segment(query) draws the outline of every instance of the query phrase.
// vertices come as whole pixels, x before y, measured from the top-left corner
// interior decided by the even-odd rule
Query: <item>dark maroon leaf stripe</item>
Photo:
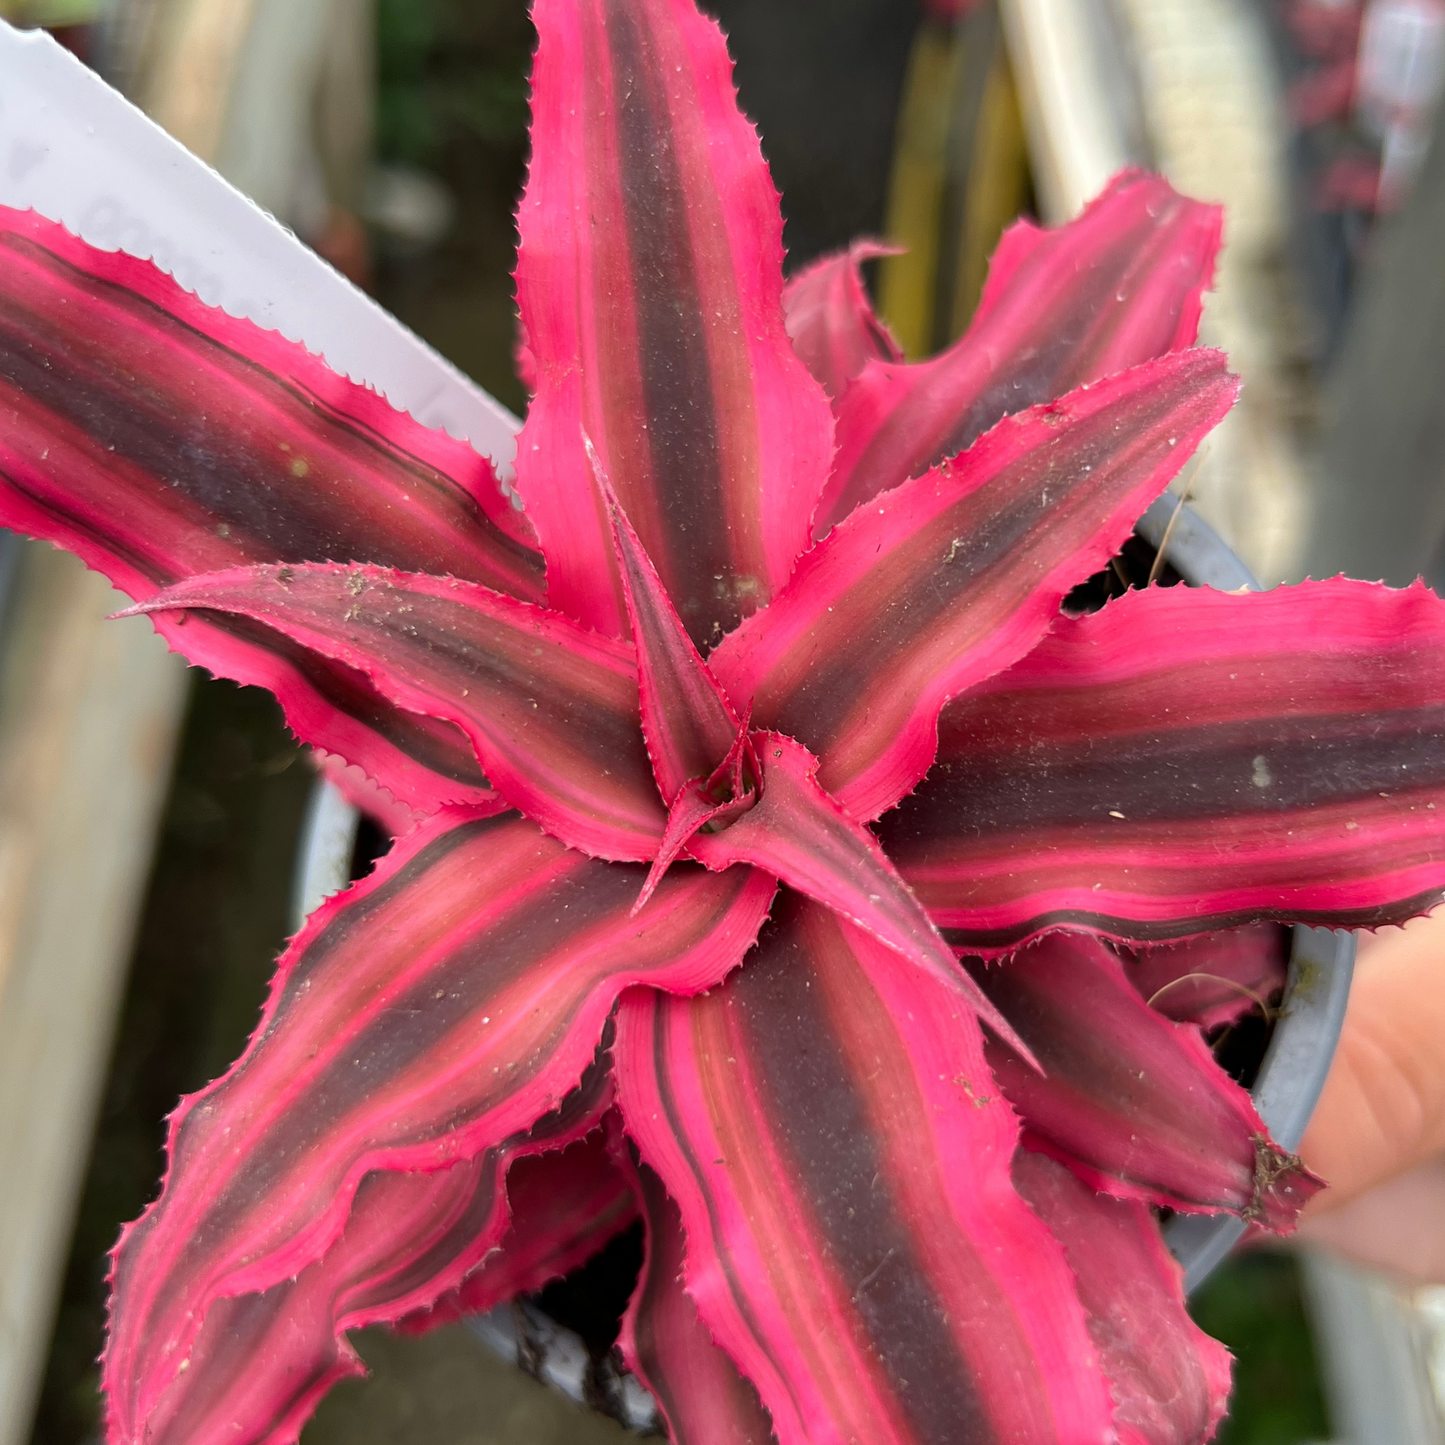
[[[521,541],[527,526],[500,494],[488,463],[465,445],[421,426],[284,338],[205,306],[147,263],[90,248],[41,218],[0,208],[0,523],[67,547],[139,601],[178,579],[251,561],[325,559],[373,562],[465,577],[533,601],[543,595],[542,559]],[[298,659],[273,637],[243,626],[215,643],[262,672],[280,666],[293,691],[344,702],[354,716],[346,752],[404,800],[426,807],[484,797],[484,784],[465,740],[453,728],[401,716],[361,679],[319,659]],[[198,624],[188,633],[161,622],[172,645],[199,661],[215,624]]]
[[[971,1013],[952,993],[819,905],[785,892],[749,964],[711,994],[681,1002],[639,991],[624,998],[617,1029],[619,1096],[629,1134],[679,1205],[687,1240],[686,1282],[706,1326],[756,1385],[782,1445],[823,1439],[886,1442],[1102,1439],[1107,1436],[1110,1407],[1062,1254],[1007,1181],[1017,1124],[992,1087]]]
[[[937,715],[946,700],[1028,653],[1054,622],[1061,600],[1078,579],[1103,565],[1143,511],[1227,410],[1237,389],[1218,352],[1178,352],[1001,423],[964,456],[869,503],[804,557],[784,593],[717,648],[709,662],[739,710],[752,703],[755,724],[797,738],[823,761],[818,781],[858,819],[874,818],[910,792],[934,760]]]
[[[83,535],[140,575],[113,578],[129,591],[249,560],[371,560],[464,577],[533,601],[542,596],[542,559],[521,541],[527,526],[502,495],[487,461],[463,443],[424,428],[375,394],[335,373],[302,346],[202,303],[146,261],[96,250],[33,214],[0,209],[0,385],[5,407],[4,454],[12,485],[34,508]]]
[[[403,1318],[412,1330],[453,1318],[451,1311],[426,1309],[439,1295],[448,1302],[480,1272],[495,1286],[535,1287],[542,1252],[531,1235],[520,1252],[497,1181],[508,1175],[507,1202],[515,1206],[514,1178],[523,1169],[526,1191],[539,1170],[550,1184],[577,1183],[575,1168],[558,1169],[558,1160],[574,1165],[579,1151],[601,1152],[599,1122],[610,1101],[610,1078],[594,1068],[559,1110],[510,1146],[429,1173],[377,1171],[361,1180],[343,1233],[322,1259],[263,1293],[220,1298],[212,1303],[185,1359],[145,1424],[149,1445],[292,1445],[309,1415],[334,1382],[365,1371],[345,1337],[346,1331]],[[623,1223],[636,1216],[629,1185],[614,1174],[609,1203],[620,1185],[629,1208]],[[525,1150],[550,1147],[553,1152],[523,1158],[508,1169],[508,1160]],[[595,1204],[604,1202],[595,1190],[580,1197]],[[560,1147],[591,1129],[592,1139]],[[501,1249],[512,1268],[502,1268]]]
[[[729,59],[717,27],[681,0],[541,0],[534,15],[541,39],[534,79],[533,165],[519,214],[518,304],[537,369],[537,390],[519,446],[518,481],[547,554],[552,604],[611,634],[627,627],[606,517],[590,485],[581,432],[590,436],[694,640],[707,647],[782,584],[803,547],[831,454],[832,424],[826,397],[793,354],[781,322],[781,218],[754,132],[736,110]]]
[[[488,806],[493,796],[470,739],[452,723],[401,708],[376,687],[366,673],[325,656],[268,627],[236,614],[219,621],[219,614],[184,614],[177,621],[160,612],[152,614],[155,625],[174,649],[216,675],[267,688],[282,702],[289,723],[298,736],[354,764],[403,802],[427,813],[452,802]]]
[[[1401,922],[1440,900],[1439,867],[1445,855],[1445,634],[1437,599],[1420,585],[1402,592],[1337,579],[1245,597],[1159,588],[1122,597],[1094,616],[1064,620],[1030,657],[950,706],[941,721],[939,763],[919,791],[879,825],[885,847],[953,943],[972,952],[1002,949],[1049,924],[1070,923],[1127,939],[1164,939],[1263,918],[1352,927]]]
[[[610,1130],[599,1127],[573,1143],[519,1159],[507,1172],[506,1191],[510,1222],[506,1233],[483,1264],[426,1310],[406,1316],[398,1326],[408,1334],[488,1309],[534,1291],[581,1265],[619,1233],[638,1221],[638,1200],[631,1177],[616,1164]],[[615,1113],[603,1123],[616,1124]]]
[[[765,915],[775,885],[746,869],[715,876],[684,865],[670,871],[651,902],[645,928],[628,916],[645,869],[597,862],[566,849],[514,815],[464,822],[442,815],[402,842],[367,882],[319,909],[283,959],[275,988],[250,1049],[225,1079],[185,1101],[170,1124],[170,1174],[160,1200],[126,1232],[116,1253],[111,1337],[104,1366],[118,1438],[135,1440],[214,1298],[269,1290],[325,1255],[341,1232],[359,1181],[373,1169],[434,1169],[505,1145],[559,1105],[590,1063],[618,990],[640,981],[689,991],[714,984],[743,957]]]
[[[688,782],[710,779],[729,756],[738,739],[740,724],[686,631],[659,576],[601,469],[596,479],[605,499],[636,652],[642,728],[658,789],[671,810]]]
[[[646,1251],[642,1270],[624,1321],[620,1343],[629,1366],[650,1389],[665,1419],[670,1445],[775,1445],[770,1419],[754,1387],[712,1340],[683,1284],[685,1245],[678,1207],[667,1195],[655,1172],[645,1166],[636,1166],[633,1175],[646,1222]]]
[[[1104,942],[1089,935],[1054,932],[1001,963],[966,962],[979,986],[1029,1045],[1041,1068],[1024,1063],[1004,1041],[988,1040],[989,1067],[1035,1143],[1069,1164],[1093,1187],[1118,1196],[1195,1212],[1231,1211],[1276,1232],[1289,1232],[1300,1209],[1321,1183],[1271,1140],[1246,1091],[1219,1068],[1194,1025],[1173,1023],[1148,1007],[1125,976],[1123,964]]]
[[[373,567],[321,564],[246,568],[193,578],[168,590],[139,609],[185,609],[202,615],[234,614],[265,626],[304,649],[369,677],[378,691],[397,707],[454,724],[471,740],[489,777],[506,799],[555,837],[594,856],[638,860],[653,857],[666,822],[640,724],[637,666],[632,645],[600,636],[566,617],[454,579],[400,573]],[[343,751],[330,741],[332,720],[308,708],[309,698],[281,693],[297,727],[332,751]],[[230,657],[213,649],[210,665],[229,676]]]
[[[970,329],[951,349],[929,361],[907,366],[898,361],[868,367],[838,403],[838,451],[818,519],[821,529],[849,514],[854,507],[968,446],[1003,417],[1194,342],[1204,293],[1212,278],[1222,212],[1179,196],[1161,177],[1124,172],[1074,221],[1049,232],[1022,221],[1005,234],[991,262],[989,278]]]

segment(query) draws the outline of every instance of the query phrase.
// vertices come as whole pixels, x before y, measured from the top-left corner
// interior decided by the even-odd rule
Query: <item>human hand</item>
[[[1360,938],[1359,961],[1339,1047],[1319,1104],[1299,1150],[1305,1162],[1332,1185],[1306,1206],[1299,1236],[1368,1265],[1420,1282],[1445,1282],[1445,907],[1431,916]]]

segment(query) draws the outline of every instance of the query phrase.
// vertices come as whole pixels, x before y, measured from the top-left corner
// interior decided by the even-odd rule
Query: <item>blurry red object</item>
[[[1353,101],[1356,70],[1354,56],[1330,62],[1302,76],[1290,86],[1287,99],[1291,117],[1298,126],[1307,127],[1348,116]]]
[[[982,0],[924,0],[924,11],[931,18],[947,23],[957,22],[977,8]]]
[[[1354,57],[1364,7],[1359,0],[1295,0],[1285,8],[1285,21],[1301,53],[1323,59]]]
[[[1337,211],[1351,209],[1374,210],[1379,200],[1381,169],[1378,159],[1361,152],[1355,152],[1338,157],[1321,178],[1315,203],[1321,211]]]

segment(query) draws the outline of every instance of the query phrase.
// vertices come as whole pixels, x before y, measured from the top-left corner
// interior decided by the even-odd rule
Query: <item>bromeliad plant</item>
[[[92,250],[32,214],[5,213],[0,238],[0,517],[102,569],[193,663],[277,693],[298,736],[360,767],[418,820],[367,880],[319,908],[286,952],[258,1031],[232,1071],[176,1111],[163,1192],[117,1245],[104,1380],[113,1442],[291,1441],[329,1383],[359,1368],[343,1332],[379,1320],[417,1328],[508,1297],[577,1262],[641,1209],[650,1243],[622,1340],[678,1439],[693,1442],[1198,1442],[1211,1435],[1227,1396],[1227,1355],[1191,1325],[1151,1207],[1235,1213],[1283,1231],[1318,1182],[1269,1140],[1246,1095],[1216,1066],[1199,1033],[1278,970],[1279,920],[1358,926],[1400,921],[1439,900],[1445,875],[1445,614],[1435,596],[1335,580],[1246,597],[1152,587],[1079,617],[1060,610],[1067,591],[1106,562],[1235,396],[1222,356],[1192,347],[1220,218],[1145,175],[1122,176],[1078,221],[1051,233],[1021,223],[1004,238],[970,334],[933,362],[904,365],[866,304],[853,252],[782,285],[779,206],[751,128],[736,109],[723,39],[687,0],[538,0],[532,167],[519,215],[518,296],[535,393],[516,456],[517,511],[481,458],[338,377],[301,348],[202,305],[149,265]]]

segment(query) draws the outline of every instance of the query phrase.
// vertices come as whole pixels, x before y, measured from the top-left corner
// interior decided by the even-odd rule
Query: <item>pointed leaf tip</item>
[[[874,362],[848,387],[838,407],[838,450],[815,527],[819,535],[868,499],[960,452],[1005,416],[1195,342],[1204,291],[1211,284],[1221,231],[1221,208],[1183,198],[1160,177],[1131,170],[1116,177],[1076,220],[1046,232],[1024,221],[1006,232],[991,263],[987,284],[968,332],[943,354],[922,363]]]
[[[467,736],[498,792],[553,836],[595,857],[640,861],[653,858],[666,821],[639,728],[637,671],[631,646],[595,634],[565,616],[451,579],[329,564],[240,569],[191,579],[132,609],[144,612],[181,608],[204,609],[254,620],[297,645],[364,673],[397,706],[453,724]]]
[[[856,241],[845,250],[812,263],[785,285],[783,296],[786,329],[797,354],[834,401],[835,407],[870,360],[902,363],[903,355],[886,324],[876,316],[860,275],[860,263],[875,258],[900,254],[903,248],[865,239]]]
[[[730,821],[752,806],[755,796],[752,790],[737,794],[720,803],[709,796],[708,782],[696,778],[679,793],[670,810],[663,838],[638,898],[631,909],[633,917],[641,911],[671,865],[683,852],[695,834],[709,823]]]
[[[642,725],[659,790],[670,808],[692,780],[709,778],[732,749],[739,733],[739,720],[681,622],[658,573],[616,495],[601,462],[584,431],[583,438],[597,486],[609,516],[612,538],[637,651]]]
[[[722,33],[687,0],[649,0],[600,4],[590,0],[539,0],[533,10],[539,41],[533,76],[532,162],[519,212],[518,305],[536,367],[537,389],[519,445],[516,480],[548,560],[548,595],[552,605],[614,636],[625,629],[626,611],[605,514],[589,481],[578,428],[585,426],[693,639],[706,647],[777,591],[803,549],[832,454],[832,416],[826,395],[794,354],[783,325],[781,214],[755,131],[739,111]]]
[[[1061,601],[1076,583],[1107,562],[1143,512],[1232,405],[1238,387],[1221,353],[1195,349],[1168,355],[1002,421],[959,458],[868,502],[803,557],[787,587],[764,611],[748,619],[710,655],[709,666],[738,707],[751,700],[758,725],[798,739],[821,759],[820,784],[855,818],[876,819],[916,787],[935,759],[938,715],[944,704],[1033,650],[1056,624]]]
[[[251,564],[332,557],[466,578],[520,598],[541,602],[545,594],[542,561],[524,517],[503,497],[490,464],[468,445],[419,424],[367,389],[336,373],[303,346],[201,302],[149,262],[91,247],[37,214],[0,208],[0,524],[65,547],[136,600],[193,575]],[[489,793],[470,746],[456,728],[397,709],[354,671],[291,648],[246,623],[215,618],[158,619],[157,627],[176,651],[219,675],[277,691],[299,736],[315,743],[306,721],[326,719],[327,748],[357,763],[405,805],[430,811],[452,803],[482,803]]]
[[[760,768],[751,740],[749,711],[740,725],[732,748],[708,779],[692,779],[679,795],[670,811],[667,829],[633,914],[640,910],[669,866],[681,853],[693,836],[706,825],[730,823],[750,809],[756,801]]]
[[[1127,979],[1122,962],[1103,942],[1086,934],[1052,933],[1002,963],[969,962],[970,971],[991,1000],[1012,1019],[1044,1065],[1042,1074],[1022,1067],[1009,1058],[1006,1045],[989,1043],[990,1063],[1001,1088],[1020,1114],[1035,1146],[1064,1161],[1093,1187],[1116,1196],[1196,1212],[1234,1212],[1277,1233],[1290,1233],[1299,1210],[1321,1183],[1269,1138],[1248,1094],[1218,1066],[1194,1025],[1172,1023],[1147,1005]]]
[[[962,969],[912,893],[897,874],[867,827],[854,821],[817,784],[818,761],[801,744],[775,733],[755,733],[751,739],[760,770],[758,801],[721,832],[695,834],[687,851],[709,868],[719,870],[747,862],[770,873],[799,892],[831,908],[961,996],[998,1035],[1030,1058],[1029,1047]]]

